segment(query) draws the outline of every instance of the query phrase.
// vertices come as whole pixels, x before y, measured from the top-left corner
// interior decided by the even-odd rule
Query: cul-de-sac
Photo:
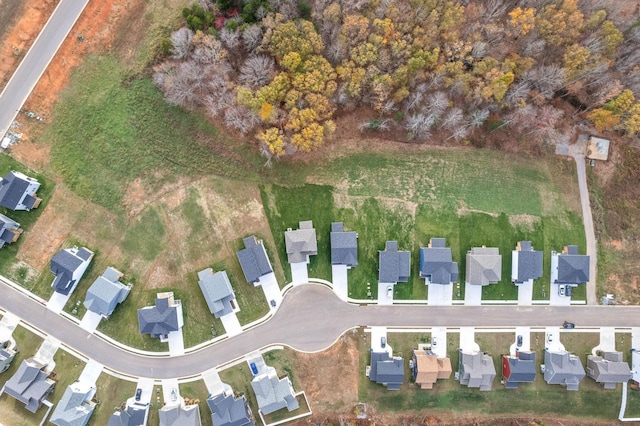
[[[0,426],[268,426],[585,425],[640,424],[640,0],[0,0]]]

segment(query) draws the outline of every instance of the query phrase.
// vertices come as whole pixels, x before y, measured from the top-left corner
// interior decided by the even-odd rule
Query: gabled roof
[[[62,294],[67,295],[74,289],[77,282],[82,276],[93,256],[93,252],[85,248],[74,247],[60,250],[51,260],[51,271],[56,277],[52,285],[55,291]]]
[[[250,409],[245,397],[234,398],[233,393],[227,394],[222,393],[206,400],[212,414],[212,424],[216,426],[254,426]]]
[[[16,235],[18,235],[23,231],[19,230],[20,224],[11,219],[4,215],[0,214],[0,248],[4,246],[4,244],[14,242],[16,238]]]
[[[102,275],[95,280],[88,290],[84,302],[84,306],[91,311],[107,317],[111,315],[117,304],[123,302],[130,292],[131,286],[123,284],[118,280],[122,277],[122,273],[109,266]]]
[[[159,293],[155,302],[155,306],[138,309],[139,331],[143,334],[150,334],[153,338],[164,336],[173,331],[177,331],[181,328],[183,323],[181,306],[179,302],[174,301],[173,297],[173,293]]]
[[[23,361],[16,372],[5,384],[5,392],[25,404],[28,410],[35,413],[39,407],[42,401],[50,392],[55,382],[48,378],[48,373],[43,370],[46,366],[31,358]]]
[[[290,411],[297,409],[299,405],[294,393],[292,385],[288,377],[279,379],[274,369],[270,368],[268,372],[255,376],[252,381],[251,385],[255,393],[259,408],[262,413],[268,414],[286,407]]]
[[[530,241],[520,241],[513,253],[512,259],[514,268],[512,268],[513,273],[512,278],[513,282],[518,283],[523,283],[532,279],[537,279],[541,277],[543,272],[543,252],[534,250]]]
[[[300,221],[298,230],[292,230],[289,228],[285,233],[285,240],[286,250],[288,257],[288,263],[294,263],[307,262],[309,255],[317,255],[317,245],[316,232],[311,221]]]
[[[435,382],[439,379],[445,379],[450,377],[452,371],[450,359],[448,358],[439,358],[432,353],[421,350],[414,350],[414,377],[415,383],[421,387],[421,389],[432,389]]]
[[[58,426],[85,426],[94,411],[95,405],[91,400],[95,392],[95,387],[84,384],[80,382],[76,382],[68,386],[50,418],[50,422]]]
[[[35,206],[38,200],[34,195],[40,185],[36,179],[27,176],[20,172],[15,171],[11,171],[0,180],[0,206],[13,210],[29,210]]]
[[[470,387],[478,388],[482,391],[487,391],[491,390],[492,382],[495,377],[496,373],[492,358],[488,355],[481,352],[475,352],[471,353],[461,352],[459,360],[459,380],[461,384]]]
[[[170,406],[165,406],[159,409],[159,426],[201,426],[200,414],[198,404],[186,406],[185,407],[178,405],[172,407]]]
[[[557,254],[558,262],[557,277],[554,283],[561,284],[584,284],[589,281],[589,267],[590,257],[586,255],[578,255],[578,247],[574,245],[566,246],[565,252]]]
[[[565,385],[568,390],[578,390],[580,381],[586,376],[585,370],[577,356],[565,351],[557,352],[552,352],[545,350],[545,366],[544,379],[549,384],[558,384]]]
[[[140,426],[145,424],[145,419],[148,408],[148,405],[137,405],[133,406],[128,406],[123,410],[119,410],[113,413],[109,419],[107,426]]]
[[[533,382],[536,376],[535,352],[525,351],[519,351],[516,356],[503,355],[502,360],[503,376],[506,388],[518,388],[518,383],[527,382]]]
[[[501,279],[501,264],[502,258],[497,248],[474,247],[467,252],[466,261],[466,282],[473,285],[480,285],[485,286],[489,284],[498,283]]]
[[[265,250],[262,240],[258,241],[254,235],[243,239],[245,248],[237,252],[237,256],[246,279],[250,283],[257,283],[261,277],[273,271]]]
[[[432,238],[429,247],[420,247],[420,277],[425,278],[432,284],[441,284],[445,285],[457,281],[458,277],[458,263],[452,261],[451,249],[446,246],[446,240],[443,238]]]
[[[345,232],[343,226],[343,222],[333,222],[331,226],[330,241],[331,239],[331,264],[344,265],[351,267],[358,265],[358,255],[357,232]]]
[[[379,251],[379,282],[388,283],[407,282],[409,278],[411,270],[410,261],[410,252],[406,251],[398,251],[398,241],[387,241],[385,245],[385,251]]]
[[[209,268],[198,272],[199,284],[210,312],[217,318],[233,312],[230,302],[235,299],[235,295],[228,277],[226,271],[219,271],[214,274],[211,268]]]
[[[602,357],[598,356],[588,355],[587,360],[587,375],[599,383],[603,383],[606,389],[615,389],[617,383],[622,383],[626,382],[632,378],[632,373],[628,363],[624,362],[622,356],[622,352],[604,352]]]
[[[385,351],[386,352],[371,352],[370,374],[369,379],[377,383],[385,385],[388,390],[399,390],[404,380],[404,363],[402,358],[398,357],[391,357],[389,353]]]

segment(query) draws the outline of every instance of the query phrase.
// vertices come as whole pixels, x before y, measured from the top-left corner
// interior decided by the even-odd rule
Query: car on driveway
[[[386,347],[386,338],[387,337],[383,336],[381,338],[381,347],[384,348]]]
[[[522,335],[518,335],[517,338],[517,347],[521,347],[523,343],[523,337]]]
[[[571,322],[564,321],[563,326],[563,328],[568,329],[574,329],[575,327],[575,323],[571,323]]]
[[[547,342],[552,342],[553,340],[553,335],[549,333],[548,335],[547,333]]]
[[[437,344],[437,342],[436,337],[432,337],[432,347],[436,346]]]
[[[563,285],[559,286],[559,294],[560,296],[564,296],[565,294],[565,287],[566,286]]]
[[[253,375],[257,375],[258,373],[258,369],[255,363],[250,363],[250,367],[253,374]]]
[[[142,390],[141,388],[137,388],[135,395],[135,401],[140,401],[141,397]]]
[[[571,297],[572,293],[572,286],[567,285],[565,289],[565,294],[567,297]]]
[[[393,296],[393,287],[388,285],[386,293],[387,298],[392,298]]]

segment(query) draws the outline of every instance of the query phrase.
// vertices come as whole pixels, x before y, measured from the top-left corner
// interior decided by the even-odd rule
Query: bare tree
[[[421,139],[421,140],[429,138],[432,135],[430,130],[433,126],[435,122],[435,118],[431,115],[421,113],[409,115],[405,123],[405,129],[409,132],[408,139]]]
[[[204,105],[210,116],[214,118],[222,114],[226,109],[236,105],[236,99],[235,94],[232,89],[232,84],[225,79],[221,74],[215,74],[208,83],[208,90],[209,94],[204,98]]]
[[[437,119],[441,116],[449,104],[449,100],[446,94],[441,91],[437,91],[427,97],[427,104],[426,111]]]
[[[441,127],[451,131],[455,130],[457,128],[462,127],[463,117],[463,113],[461,109],[457,107],[455,107],[448,110],[446,114],[444,115],[442,120],[440,124]]]
[[[231,30],[227,28],[223,28],[220,33],[220,39],[224,45],[228,50],[233,51],[239,47],[240,43],[240,34],[239,30]]]
[[[478,127],[482,126],[487,119],[489,115],[489,109],[475,109],[468,117],[468,127],[472,129],[478,128]]]
[[[271,80],[274,69],[274,61],[272,57],[265,55],[252,55],[246,59],[240,70],[239,83],[252,87],[260,87],[265,85]]]
[[[511,85],[504,96],[503,100],[507,105],[511,106],[515,106],[525,102],[531,89],[529,82],[525,80],[521,80],[516,83]]]
[[[191,48],[191,44],[193,39],[194,33],[193,31],[186,27],[183,27],[172,33],[170,39],[172,46],[172,58],[179,60],[185,58],[189,53]]]
[[[166,76],[164,80],[165,93],[165,97],[168,103],[187,107],[194,106],[200,104],[200,96],[205,86],[205,81],[198,65],[192,61],[178,63],[173,73]]]
[[[226,110],[225,113],[224,118],[226,126],[240,131],[246,134],[258,124],[260,120],[252,111],[245,107],[237,105],[234,105]]]
[[[528,82],[531,86],[539,91],[541,96],[547,99],[551,99],[556,91],[561,88],[566,84],[566,74],[563,68],[555,64],[550,65],[543,65],[528,71],[523,75],[523,80]]]
[[[252,24],[245,28],[242,32],[242,39],[243,45],[246,51],[250,53],[254,51],[262,42],[263,33],[260,25],[256,24]]]
[[[201,35],[194,40],[194,49],[192,55],[191,54],[192,59],[201,64],[220,64],[224,61],[221,60],[226,57],[227,53],[222,44],[215,36],[206,34],[208,35]]]

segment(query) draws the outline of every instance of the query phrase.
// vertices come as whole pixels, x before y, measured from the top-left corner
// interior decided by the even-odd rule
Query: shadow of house
[[[86,426],[96,406],[92,399],[96,392],[95,386],[91,386],[78,381],[68,386],[50,418],[50,422],[58,426]]]
[[[466,275],[465,279],[467,284],[483,286],[498,283],[501,279],[501,263],[502,259],[498,248],[474,247],[466,254]]]
[[[358,236],[356,232],[350,232],[344,231],[344,226],[342,222],[333,222],[331,225],[330,239],[331,247],[331,261],[332,265],[343,265],[350,268],[358,265]]]
[[[482,352],[475,352],[471,353],[463,352],[460,348],[459,364],[458,379],[461,384],[471,388],[478,388],[482,391],[490,391],[492,388],[492,382],[496,375],[496,372],[492,357]]]
[[[548,384],[558,384],[566,387],[567,390],[576,391],[579,389],[579,384],[586,374],[583,366],[580,361],[579,357],[566,351],[552,352],[545,350],[544,379]]]
[[[438,379],[446,379],[450,378],[452,371],[451,362],[449,358],[439,358],[435,355],[424,350],[414,350],[413,355],[413,377],[416,384],[422,389],[433,389],[433,386]]]
[[[32,357],[22,362],[17,371],[5,384],[4,388],[4,392],[21,402],[25,404],[25,408],[34,414],[41,405],[46,396],[52,392],[55,382],[49,378],[49,373],[45,370],[47,365],[40,362]]]
[[[458,281],[458,263],[452,261],[452,257],[451,248],[446,247],[446,238],[431,238],[428,247],[420,247],[420,278],[424,278],[427,284],[437,284],[446,285]]]
[[[399,282],[408,282],[411,273],[410,252],[406,251],[398,251],[398,241],[387,241],[385,245],[385,251],[379,251],[379,283],[391,284],[395,284]]]
[[[41,199],[37,197],[36,193],[40,186],[40,184],[37,180],[17,171],[11,171],[0,180],[0,206],[4,207],[11,210],[30,210],[39,206]]]
[[[516,250],[512,250],[512,282],[517,285],[528,281],[537,279],[541,277],[543,273],[543,252],[534,250],[530,241],[520,241],[517,243]]]
[[[112,314],[116,306],[124,301],[129,294],[131,289],[131,285],[126,285],[119,281],[124,274],[109,266],[102,275],[95,280],[88,290],[84,302],[84,306],[89,310],[107,318]]]
[[[198,283],[203,294],[208,307],[211,313],[217,318],[233,312],[234,306],[235,295],[228,277],[226,271],[219,271],[214,274],[211,268],[209,268],[198,272],[199,279]]]
[[[180,330],[183,326],[183,317],[182,306],[179,300],[175,300],[172,292],[167,292],[163,293],[158,293],[154,306],[150,306],[138,309],[139,331],[143,334],[149,334],[153,338],[160,338],[161,342],[167,342],[169,332]]]
[[[624,362],[622,352],[614,351],[616,352],[603,352],[601,356],[588,355],[587,360],[587,367],[586,371],[587,375],[593,379],[598,383],[602,383],[605,389],[615,389],[618,383],[624,383],[632,378],[632,373],[628,363]]]
[[[93,252],[85,248],[74,247],[61,250],[51,259],[51,271],[55,276],[52,286],[55,292],[65,295],[71,294],[84,274],[94,255]]]
[[[274,271],[270,263],[262,240],[257,240],[254,235],[243,239],[245,248],[237,252],[237,257],[240,264],[246,280],[256,286],[260,285],[260,278]]]
[[[502,376],[506,388],[511,389],[518,388],[519,383],[531,383],[535,380],[536,374],[536,356],[535,352],[529,351],[517,351],[516,356],[504,355],[502,357]]]
[[[251,411],[245,396],[235,398],[232,391],[227,393],[222,393],[207,399],[207,403],[211,411],[212,424],[216,426],[255,426]]]

